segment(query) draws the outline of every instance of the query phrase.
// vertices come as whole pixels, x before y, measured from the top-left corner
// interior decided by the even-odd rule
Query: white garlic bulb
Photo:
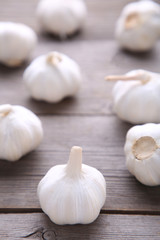
[[[51,168],[45,176],[40,182],[38,186],[38,195],[40,203],[42,209],[50,218],[54,223],[62,225],[67,224],[75,224],[79,223],[83,224],[87,224],[92,222],[98,217],[100,210],[104,204],[106,196],[106,187],[105,180],[102,174],[96,169],[87,165],[82,164],[82,149],[79,147],[72,147],[68,163],[65,165],[58,165]]]
[[[33,61],[24,73],[24,80],[27,87],[32,97],[38,100],[44,100],[50,102],[57,102],[68,96],[72,96],[76,94],[80,87],[81,83],[81,75],[79,67],[77,63],[67,56],[63,54],[56,52],[50,52],[49,54],[40,56]]]
[[[147,71],[143,70],[133,70],[124,75],[120,76],[108,76],[107,79],[110,80],[119,80],[115,85],[113,91],[113,100],[114,110],[119,117],[123,120],[127,121],[134,124],[147,123],[152,122],[156,123],[160,122],[160,74]]]
[[[37,10],[37,16],[38,20],[42,27],[42,29],[46,30],[48,32],[64,37],[67,35],[71,35],[72,34],[78,30],[84,25],[86,18],[87,13],[86,6],[83,0],[41,0],[38,5]]]
[[[159,171],[160,165],[160,124],[159,124],[147,123],[149,124],[135,126],[130,129],[127,134],[125,146],[124,148],[126,156],[126,164],[129,171],[142,183],[146,185],[153,186],[160,185],[160,169]]]
[[[145,51],[149,50],[153,47],[160,36],[160,5],[150,0],[142,0],[138,2],[132,2],[126,5],[122,12],[120,17],[117,23],[116,30],[116,36],[118,43],[119,41],[120,46],[128,50],[135,51]]]
[[[5,105],[0,105],[0,159],[8,160],[11,161],[15,161],[19,160],[22,156],[35,149],[40,143],[43,137],[43,131],[41,123],[38,117],[33,113],[29,110],[21,106],[15,105],[3,104]]]
[[[0,62],[8,66],[15,67],[21,65],[23,61],[24,61],[29,57],[35,46],[37,41],[37,38],[35,32],[29,27],[23,24],[10,22],[0,22]]]

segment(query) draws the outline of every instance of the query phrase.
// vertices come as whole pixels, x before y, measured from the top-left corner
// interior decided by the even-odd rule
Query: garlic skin
[[[20,65],[28,58],[35,47],[35,46],[37,42],[37,38],[35,32],[29,27],[25,25],[20,23],[6,22],[0,22],[0,62],[10,67],[16,67]]]
[[[133,70],[124,75],[120,76],[110,76],[106,79],[111,80],[119,80],[115,85],[112,92],[113,100],[113,104],[114,110],[118,117],[125,121],[135,124],[147,123],[151,122],[156,123],[160,123],[160,74],[147,71],[143,70]]]
[[[83,27],[84,24],[86,19],[87,11],[85,3],[83,0],[41,0],[38,5],[37,10],[37,16],[40,26],[41,24],[42,29],[50,33],[64,37],[72,34]]]
[[[69,224],[87,224],[92,222],[98,217],[100,210],[105,203],[106,193],[106,185],[105,180],[102,174],[96,169],[87,165],[82,164],[82,148],[74,146],[76,147],[72,147],[68,163],[64,165],[59,165],[52,167],[40,182],[38,186],[38,195],[40,203],[42,209],[49,217],[53,222],[60,225]]]
[[[35,59],[25,71],[24,74],[24,81],[27,87],[29,92],[32,97],[38,100],[43,100],[48,102],[55,103],[60,101],[64,98],[68,96],[74,96],[80,88],[81,84],[81,76],[80,69],[77,63],[67,56],[63,54],[56,52],[51,52],[41,56]]]
[[[142,183],[149,186],[153,186],[160,185],[160,170],[159,172],[160,166],[160,124],[148,123],[149,124],[140,125],[132,127],[128,132],[126,138],[124,149],[126,157],[126,165],[129,171]]]
[[[13,162],[19,160],[22,156],[35,149],[40,143],[43,137],[43,131],[42,127],[41,122],[37,116],[34,113],[27,109],[21,106],[16,105],[4,104],[5,105],[0,105],[0,159],[4,160],[8,160]]]
[[[147,51],[153,48],[160,36],[160,5],[150,0],[142,0],[138,2],[133,2],[126,5],[123,10],[120,17],[117,22],[115,34],[117,40],[122,48],[132,51],[139,51],[139,52],[143,51]]]

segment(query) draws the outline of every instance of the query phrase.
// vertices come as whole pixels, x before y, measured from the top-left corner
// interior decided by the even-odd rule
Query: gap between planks
[[[137,210],[136,211],[132,210],[106,210],[104,209],[100,211],[100,214],[106,215],[104,214],[111,215],[141,215],[158,216],[160,216],[160,210],[156,211],[157,212],[153,211]],[[40,208],[0,208],[0,214],[21,214],[38,213],[43,213],[42,209]]]
[[[98,114],[92,113],[54,113],[56,114],[52,113],[34,113],[38,116],[42,116],[46,117],[48,116],[63,117],[112,117],[117,116],[116,114],[112,113],[96,113]]]

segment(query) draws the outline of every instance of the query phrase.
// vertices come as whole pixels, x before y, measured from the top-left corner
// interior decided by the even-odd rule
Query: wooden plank
[[[30,109],[38,114],[92,114],[112,114],[111,101],[111,91],[113,84],[104,82],[104,76],[107,74],[119,73],[124,73],[132,69],[139,68],[144,68],[153,71],[158,71],[159,67],[160,55],[159,57],[160,44],[151,52],[147,54],[130,54],[119,50],[116,41],[106,39],[113,38],[114,23],[119,14],[121,8],[129,1],[124,0],[116,2],[116,0],[110,1],[101,0],[101,5],[98,0],[88,0],[87,3],[89,11],[89,16],[87,22],[86,30],[81,34],[75,38],[65,41],[58,41],[48,36],[39,35],[39,42],[31,60],[40,55],[53,50],[63,52],[77,61],[81,67],[83,75],[83,86],[77,97],[73,98],[67,99],[57,104],[49,104],[32,100],[29,95],[23,83],[22,78],[23,73],[29,62],[25,64],[20,68],[16,69],[9,69],[1,65],[0,66],[0,83],[1,89],[0,104],[9,103],[22,105]],[[15,0],[17,1],[6,0],[8,1],[0,1],[0,20],[10,20],[21,21],[37,29],[34,14],[38,0],[28,1]]]
[[[24,160],[15,163],[11,163],[0,161],[0,208],[14,208],[23,207],[28,208],[37,207],[38,203],[36,193],[36,187],[39,181],[49,168],[54,165],[65,163],[68,159],[70,148],[74,145],[79,145],[83,147],[85,151],[90,153],[89,156],[90,160],[85,163],[95,166],[103,170],[106,157],[106,155],[114,155],[116,149],[119,154],[123,154],[123,146],[124,134],[122,130],[121,134],[116,134],[118,127],[117,119],[101,117],[67,117],[63,116],[59,117],[55,116],[43,116],[41,119],[43,123],[45,136],[43,142],[35,152],[25,157]],[[99,157],[94,159],[94,165],[92,159],[93,155]],[[103,156],[99,162],[100,153]],[[115,144],[112,140],[115,135]],[[129,126],[128,125],[123,127],[124,129]],[[111,149],[115,149],[113,153]],[[112,162],[108,162],[112,164]]]
[[[103,207],[103,210],[120,212],[125,211],[143,213],[147,212],[149,214],[155,213],[160,214],[160,187],[153,187],[153,188],[145,186],[136,181],[135,178],[130,175],[127,170],[118,170],[102,169],[99,167],[98,169],[102,172],[105,177],[107,185],[106,189],[107,191],[107,196],[105,204]],[[14,167],[9,169],[4,177],[1,173],[0,180],[1,185],[0,190],[0,211],[2,212],[19,211],[20,208],[22,212],[30,209],[33,211],[40,208],[39,203],[37,196],[37,186],[39,182],[44,175],[38,174],[32,174],[35,168],[34,167],[32,171],[28,166],[24,164],[22,168],[29,168],[30,173],[22,175],[23,173],[23,169],[20,173],[20,168],[15,169]],[[44,170],[39,166],[41,172]],[[110,158],[113,162],[115,158]],[[118,160],[114,163],[118,165]],[[54,156],[59,156],[55,153]],[[45,169],[50,169],[45,166]],[[52,158],[53,154],[50,154]],[[96,163],[91,165],[97,165]],[[47,158],[44,159],[47,160]]]
[[[84,151],[112,153],[116,151],[119,154],[123,153],[123,148],[125,137],[127,131],[132,125],[121,121],[113,116],[108,117],[104,116],[96,116],[92,117],[88,116],[54,116],[50,115],[48,116],[44,116],[40,117],[41,120],[44,127],[44,138],[43,142],[39,148],[39,150],[44,151],[69,151],[70,148],[75,145],[79,145],[83,147]]]
[[[58,42],[52,42],[49,38],[48,41],[40,41],[39,45],[38,45],[33,58],[37,56],[48,52],[52,50],[56,50],[64,53],[70,56],[78,62],[82,69],[83,81],[82,88],[75,98],[69,98],[57,104],[50,104],[33,100],[30,98],[22,80],[23,72],[27,64],[17,69],[9,69],[3,66],[0,66],[0,85],[1,89],[0,100],[0,104],[9,103],[22,105],[30,109],[38,114],[65,114],[69,115],[74,114],[91,114],[89,115],[106,114],[111,115],[112,111],[111,94],[113,83],[108,83],[104,80],[104,76],[110,74],[119,74],[124,73],[130,70],[139,68],[146,69],[153,71],[159,71],[159,67],[160,57],[159,53],[160,49],[160,44],[158,44],[154,51],[147,54],[143,54],[139,56],[128,54],[117,49],[117,44],[113,41],[94,41],[90,42],[84,41],[67,42],[63,44]]]
[[[88,151],[92,153],[103,154],[110,154],[123,155],[123,148],[125,137],[127,131],[131,126],[131,124],[124,123],[113,116],[109,117],[101,116],[74,116],[76,117],[70,116],[56,116],[48,115],[46,116],[41,116],[40,118],[42,122],[44,130],[44,137],[43,141],[39,147],[38,147],[37,151],[44,152],[48,151],[49,152],[66,152],[70,151],[70,148],[75,145],[79,145],[83,147],[84,151]]]
[[[90,239],[95,240],[99,239],[116,240],[126,240],[130,239],[135,240],[159,240],[160,236],[160,216],[148,216],[126,215],[105,215],[101,214],[97,220],[93,223],[88,225],[59,226],[54,224],[42,213],[34,213],[30,214],[0,214],[0,229],[1,239],[14,240],[28,239],[47,240],[72,240],[76,239],[83,240],[88,240]]]
[[[105,177],[107,185],[107,196],[105,204],[103,207],[103,210],[120,212],[124,210],[127,214],[127,211],[132,212],[144,213],[146,212],[149,214],[155,213],[160,214],[160,208],[159,204],[160,200],[160,187],[155,187],[153,188],[144,186],[134,179],[134,177],[130,176],[127,170],[115,171],[109,169],[105,170],[99,167],[98,169],[102,172]],[[0,212],[6,212],[19,211],[20,208],[22,212],[30,209],[33,211],[40,208],[37,196],[37,186],[39,182],[44,175],[38,174],[39,175],[29,173],[26,175],[22,176],[23,170],[20,174],[16,171],[12,174],[10,170],[6,176],[0,176],[0,183],[1,184],[0,191]],[[28,167],[24,165],[23,168]],[[14,168],[13,167],[12,172],[13,172]]]
[[[114,31],[116,24],[116,22],[120,14],[122,9],[127,3],[132,2],[132,0],[123,0],[119,1],[115,0],[110,1],[102,0],[86,0],[88,11],[88,15],[85,26],[83,30],[80,34],[73,36],[72,40],[89,40],[114,39]],[[18,0],[14,1],[10,0],[1,1],[0,2],[0,21],[10,21],[21,22],[28,25],[37,31],[40,38],[42,35],[36,19],[35,13],[37,4],[38,4],[38,0],[30,0],[26,1]],[[55,40],[53,37],[52,39],[54,42]],[[158,0],[154,0],[158,2]]]
[[[36,193],[37,185],[40,180],[51,167],[58,164],[64,164],[68,159],[70,148],[74,145],[79,145],[83,147],[84,151],[84,163],[97,168],[104,174],[107,185],[107,198],[103,210],[119,210],[156,212],[160,210],[160,187],[146,187],[136,181],[135,178],[130,175],[125,166],[125,159],[123,151],[123,147],[125,139],[125,135],[130,125],[122,122],[114,117],[82,117],[78,116],[74,117],[59,116],[43,116],[41,119],[43,123],[45,132],[44,141],[35,152],[31,153],[16,163],[11,163],[4,161],[0,161],[0,206],[1,210],[4,208],[10,209],[11,208],[39,208],[39,205]]]
[[[95,39],[102,39],[114,37],[113,29],[115,28],[115,23],[119,15],[122,8],[127,2],[131,2],[131,0],[123,0],[119,1],[113,0],[112,1],[100,0],[100,2],[97,0],[86,0],[88,11],[88,16],[84,30],[78,35],[72,39],[88,39],[86,40]],[[35,13],[36,7],[38,3],[38,0],[34,0],[24,1],[18,0],[14,1],[10,0],[0,1],[0,21],[12,21],[21,22],[33,27],[36,31],[41,32],[36,21]]]
[[[160,52],[160,43],[152,51],[146,54],[132,54],[119,50],[118,46],[114,39],[114,33],[115,23],[123,6],[132,0],[111,1],[101,0],[86,0],[89,12],[85,28],[81,33],[68,40],[60,41],[50,36],[41,34],[35,18],[35,11],[38,0],[32,0],[24,1],[0,0],[0,20],[23,22],[37,30],[39,42],[30,60],[40,55],[53,50],[63,52],[77,61],[81,67],[83,76],[83,85],[81,90],[75,98],[69,98],[57,104],[49,104],[32,100],[29,96],[22,81],[22,75],[29,62],[17,69],[8,69],[0,64],[0,85],[1,89],[0,104],[7,103],[23,105],[41,116],[45,133],[44,140],[37,150],[27,155],[15,164],[0,160],[0,213],[14,212],[14,214],[0,214],[0,239],[14,240],[27,239],[63,240],[86,239],[118,239],[122,240],[134,239],[156,240],[160,238],[159,228],[160,224],[160,187],[146,187],[139,183],[126,169],[123,148],[126,132],[132,125],[120,121],[114,114],[112,110],[111,91],[114,84],[104,82],[104,76],[108,74],[120,74],[136,68],[142,68],[152,71],[159,71]],[[58,226],[52,223],[41,211],[36,192],[38,182],[52,165],[62,164],[67,161],[70,148],[74,145],[81,145],[84,150],[84,163],[95,167],[101,171],[105,177],[107,185],[107,198],[102,213],[139,213],[140,215],[101,214],[99,218],[92,224],[88,225],[64,226]],[[150,214],[150,216],[141,214]]]

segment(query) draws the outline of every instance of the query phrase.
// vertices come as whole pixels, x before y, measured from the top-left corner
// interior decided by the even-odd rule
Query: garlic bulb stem
[[[70,177],[75,177],[80,175],[82,167],[82,148],[77,146],[73,146],[75,147],[72,147],[70,154],[68,163],[67,164],[66,169],[67,175],[72,176]]]
[[[49,54],[48,55],[46,59],[46,62],[51,65],[55,66],[60,62],[62,61],[62,57],[60,56],[61,55],[56,52],[53,52]]]
[[[159,148],[156,143],[156,142],[152,137],[148,136],[144,136],[140,138],[134,143],[134,144],[132,148],[132,151],[136,159],[141,160],[143,160],[151,157],[154,152]]]
[[[150,77],[148,75],[139,73],[135,75],[112,75],[105,77],[105,80],[110,81],[128,81],[133,80],[137,81],[137,80],[142,82],[143,84],[148,82],[150,79]]]
[[[4,104],[6,105],[2,105],[0,108],[0,115],[3,116],[3,117],[8,115],[12,110],[12,106],[9,104]]]

